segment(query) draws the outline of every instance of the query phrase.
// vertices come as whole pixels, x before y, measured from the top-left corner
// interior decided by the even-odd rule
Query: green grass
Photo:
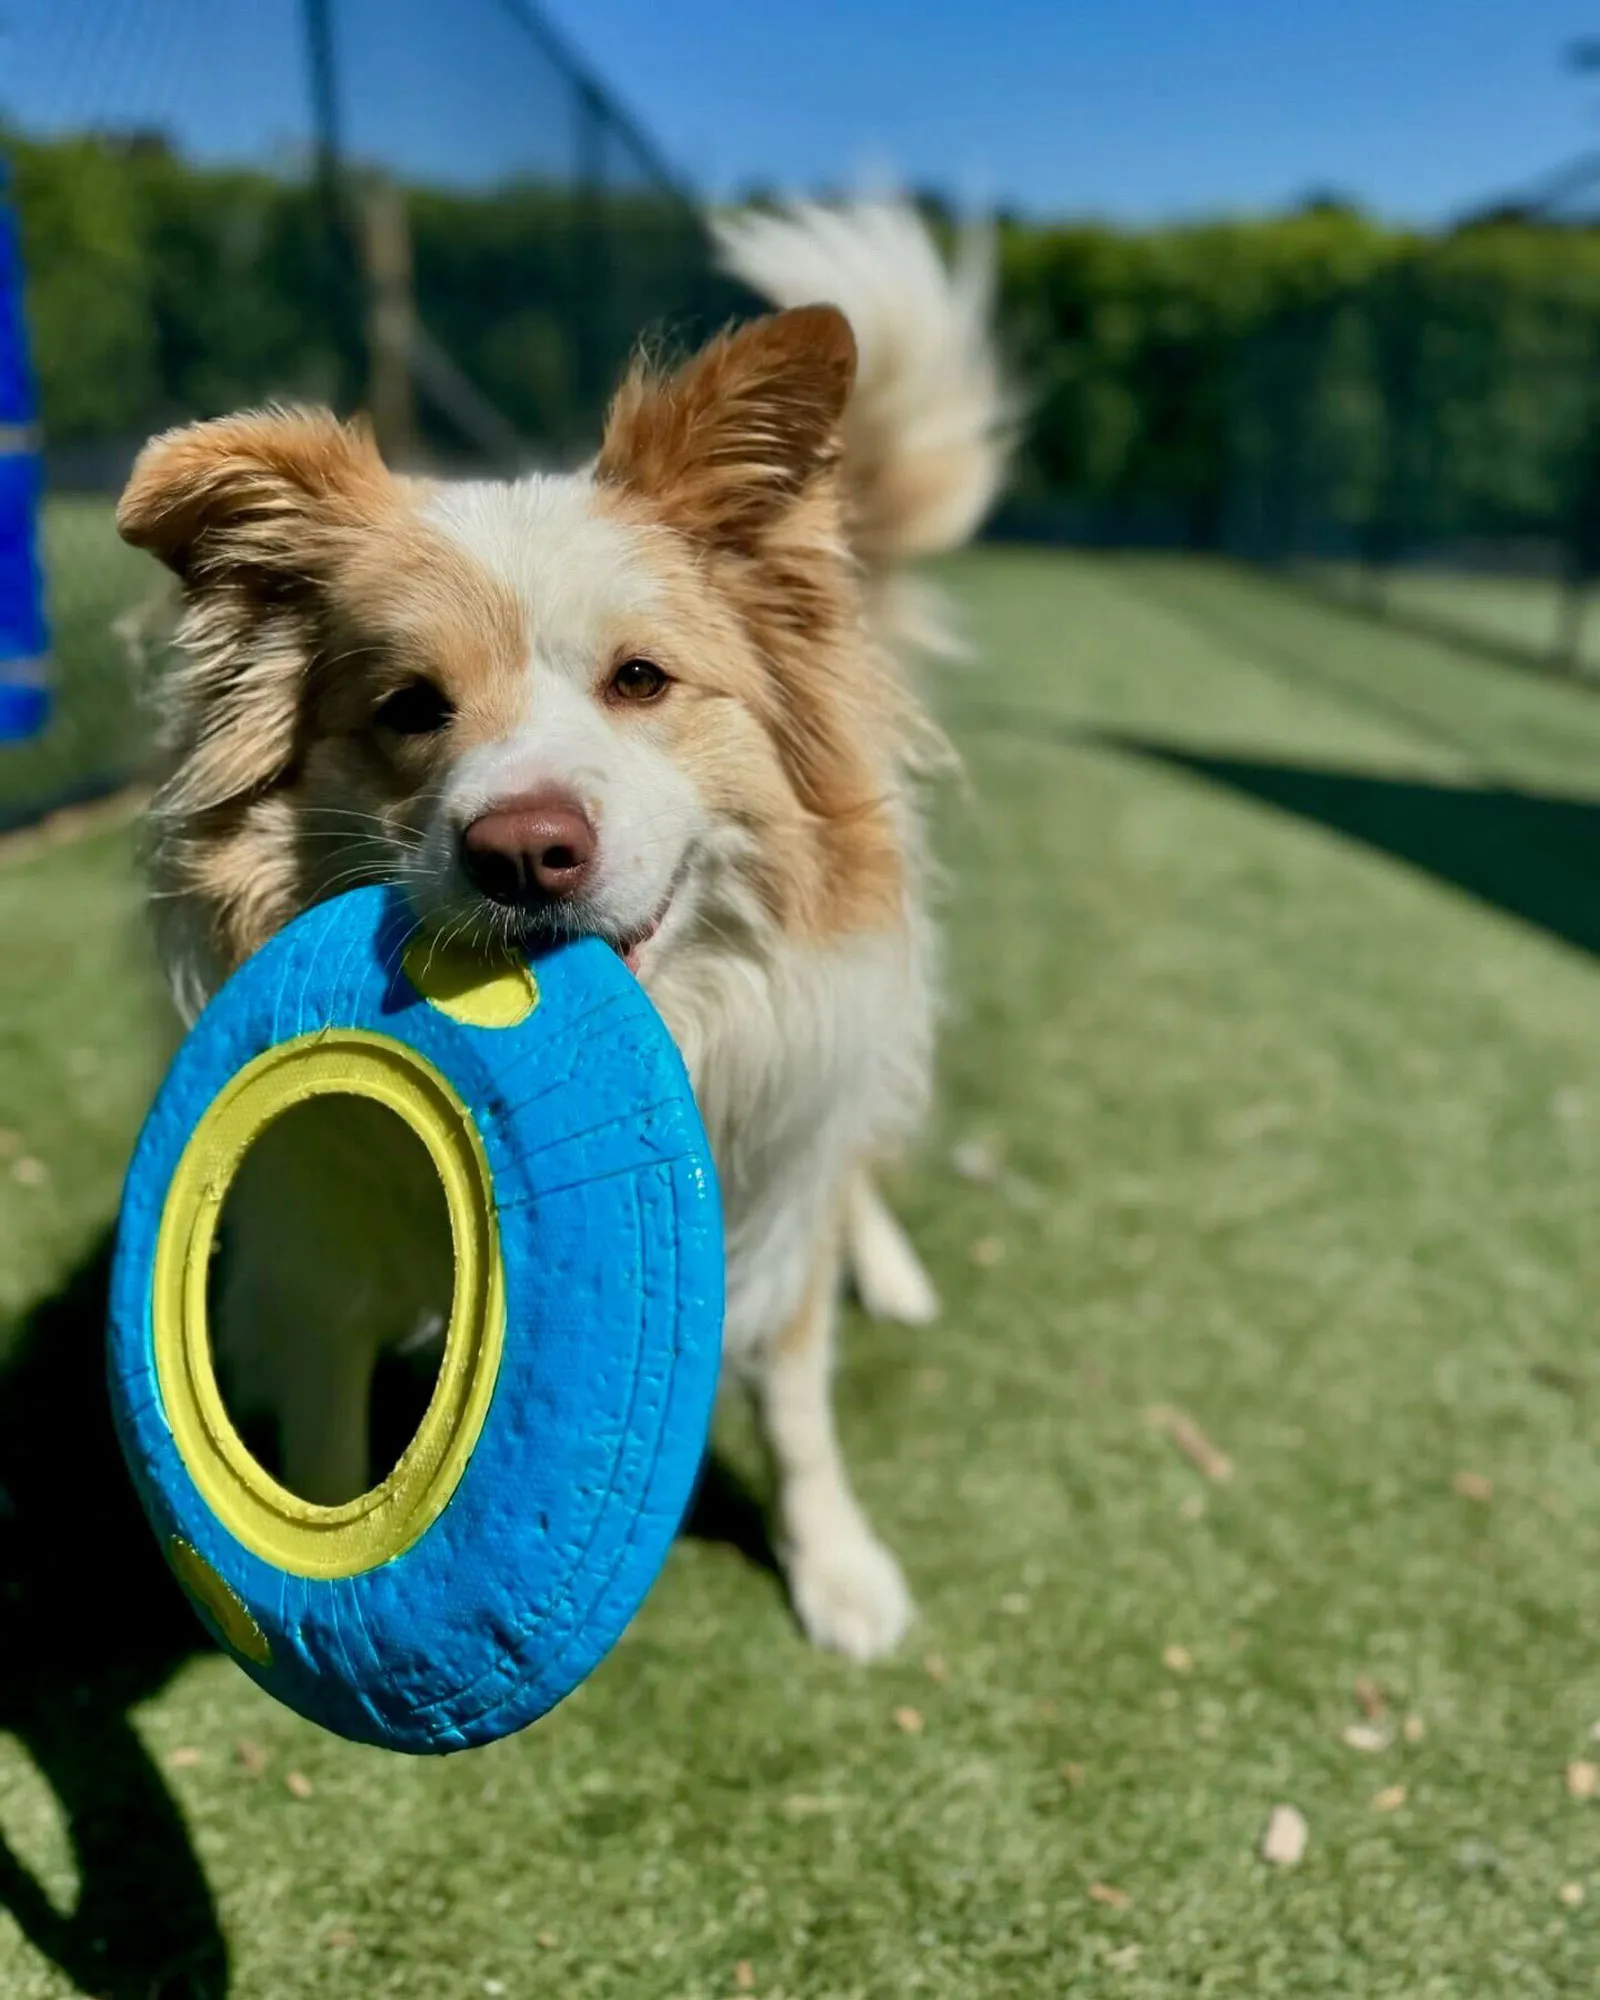
[[[1600,1985],[1600,1803],[1567,1796],[1567,1761],[1600,1754],[1600,1366],[1600,861],[1600,704],[1200,565],[984,553],[956,572],[987,662],[940,680],[973,785],[943,808],[951,998],[939,1123],[900,1197],[947,1300],[941,1324],[918,1334],[851,1323],[841,1391],[847,1445],[866,1503],[914,1578],[924,1622],[901,1658],[864,1672],[802,1648],[771,1575],[722,1541],[683,1540],[630,1637],[565,1709],[515,1741],[436,1765],[345,1747],[278,1710],[155,1600],[113,1471],[91,1472],[92,1283],[47,1316],[48,1358],[12,1390],[20,1473],[0,1530],[0,1822],[14,1858],[0,1880],[0,1989],[12,2000],[63,1994],[412,1997],[977,1996],[1591,1996]],[[126,844],[111,834],[0,870],[5,957],[0,1119],[34,1169],[0,1203],[6,1310],[48,1295],[100,1232],[155,1061],[161,1010],[133,934]],[[1427,1733],[1365,1755],[1340,1742],[1364,1674]],[[1209,1486],[1145,1415],[1157,1403],[1187,1409],[1236,1462],[1232,1483]],[[1255,1857],[1269,1809],[1282,1800],[1310,1820],[1305,1864],[1276,1874]],[[1004,1144],[998,1185],[957,1176],[950,1148],[983,1133]],[[723,1449],[753,1479],[750,1436],[730,1424]],[[1487,1503],[1453,1490],[1463,1470],[1493,1480]],[[266,1751],[259,1777],[236,1761],[240,1738]]]
[[[1480,573],[1419,565],[1397,567],[1384,576],[1379,587],[1384,608],[1399,622],[1408,622],[1537,663],[1550,663],[1567,642],[1563,629],[1565,588],[1555,576]],[[1305,566],[1308,577],[1336,591],[1357,605],[1371,606],[1374,586],[1371,577],[1349,564],[1319,563]],[[1584,672],[1591,675],[1600,667],[1600,623],[1595,616],[1595,591],[1585,593],[1585,614],[1579,649]]]

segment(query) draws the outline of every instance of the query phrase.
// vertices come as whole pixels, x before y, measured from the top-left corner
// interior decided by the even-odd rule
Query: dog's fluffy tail
[[[858,382],[845,418],[844,469],[854,546],[874,581],[886,586],[909,561],[957,548],[974,534],[1000,491],[1014,418],[995,351],[991,322],[994,284],[993,238],[986,229],[969,229],[947,265],[914,208],[896,201],[866,201],[836,209],[802,201],[780,212],[748,211],[722,217],[713,225],[724,268],[778,307],[822,302],[837,305],[851,322],[859,349]],[[897,596],[890,622],[904,641],[938,645],[940,635],[914,600]]]

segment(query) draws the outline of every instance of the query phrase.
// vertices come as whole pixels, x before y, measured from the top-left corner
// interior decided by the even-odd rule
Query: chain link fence
[[[1551,255],[1551,226],[1521,216],[1418,245],[1380,271],[1307,309],[1279,312],[1242,344],[1232,374],[1222,546],[1247,560],[1279,566],[1361,607],[1509,658],[1583,675],[1600,674],[1600,620],[1588,615],[1600,564],[1600,268],[1590,231],[1572,231],[1572,256]]]
[[[523,0],[142,0],[56,0],[9,14],[0,29],[0,136],[20,228],[47,487],[41,530],[56,696],[52,723],[33,743],[0,746],[0,823],[136,776],[152,753],[141,683],[160,579],[113,535],[113,501],[140,441],[169,424],[270,400],[312,400],[369,412],[391,460],[412,467],[502,473],[568,461],[592,447],[607,391],[640,336],[690,341],[743,305],[715,271],[696,205],[639,127]]]

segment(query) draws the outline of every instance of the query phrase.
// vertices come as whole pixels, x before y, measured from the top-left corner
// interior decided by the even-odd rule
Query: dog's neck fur
[[[905,921],[893,929],[815,945],[772,936],[762,950],[739,952],[690,946],[663,961],[644,982],[685,1057],[721,1179],[728,1252],[727,1347],[735,1363],[796,1310],[821,1240],[838,1224],[833,1210],[855,1169],[909,1137],[924,1111],[933,1035],[930,929],[909,904]]]

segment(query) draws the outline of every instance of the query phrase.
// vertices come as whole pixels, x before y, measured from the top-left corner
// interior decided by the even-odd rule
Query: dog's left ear
[[[116,528],[124,540],[159,557],[192,591],[228,577],[280,574],[304,581],[326,536],[375,517],[392,501],[395,489],[368,427],[341,423],[323,409],[256,410],[172,430],[152,439],[139,454],[117,509]]]
[[[755,552],[769,528],[838,458],[840,421],[855,381],[856,343],[848,321],[835,307],[818,304],[769,315],[718,338],[673,374],[663,376],[638,363],[619,389],[609,412],[596,477],[646,497],[676,528],[709,545],[747,554]]]

